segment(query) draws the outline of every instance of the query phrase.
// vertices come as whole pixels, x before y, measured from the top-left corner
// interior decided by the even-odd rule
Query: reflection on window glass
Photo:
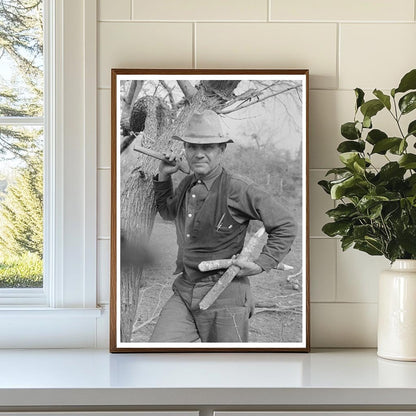
[[[0,51],[0,288],[35,288],[43,286],[43,150],[44,146],[43,125],[43,91],[44,77],[43,36],[43,2],[39,0],[0,0],[0,30],[1,34]]]

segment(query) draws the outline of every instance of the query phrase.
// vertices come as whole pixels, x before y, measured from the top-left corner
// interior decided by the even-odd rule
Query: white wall
[[[337,143],[340,139],[339,128],[341,123],[352,120],[354,113],[354,87],[361,87],[370,93],[375,88],[390,90],[409,69],[416,67],[416,43],[415,0],[202,0],[99,0],[98,20],[98,193],[98,297],[101,304],[109,304],[110,225],[110,68],[117,68],[285,68],[310,68],[310,135],[309,176],[310,180],[311,300],[311,334],[313,347],[370,347],[376,345],[377,277],[379,271],[388,266],[387,261],[353,251],[341,252],[338,241],[324,236],[320,230],[326,219],[324,212],[334,204],[316,184],[324,175],[326,169],[337,165]],[[382,126],[390,122],[386,119],[381,119]]]

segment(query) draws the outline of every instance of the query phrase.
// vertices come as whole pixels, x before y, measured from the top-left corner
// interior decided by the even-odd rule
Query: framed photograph
[[[110,352],[260,352],[309,351],[309,279],[308,210],[308,70],[178,70],[112,69],[111,259]]]

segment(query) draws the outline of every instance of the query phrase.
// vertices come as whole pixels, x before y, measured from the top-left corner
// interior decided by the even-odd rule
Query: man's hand
[[[263,270],[259,265],[253,262],[252,261],[239,259],[238,257],[233,256],[232,260],[232,264],[233,264],[239,267],[240,269],[236,276],[238,277],[249,276],[260,274]]]
[[[179,170],[179,163],[178,165],[179,156],[174,153],[171,151],[169,152],[164,152],[163,154],[165,157],[166,161],[161,161],[159,167],[159,181],[164,181],[168,180],[171,175],[175,173]]]

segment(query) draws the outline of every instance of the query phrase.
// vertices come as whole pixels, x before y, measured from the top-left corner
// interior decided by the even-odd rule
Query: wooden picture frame
[[[308,166],[308,70],[193,70],[113,69],[111,89],[112,152],[111,167],[111,263],[110,352],[282,352],[287,351],[308,352],[310,347],[309,318],[309,251]],[[243,181],[237,192],[250,192],[250,197],[245,195],[231,196],[234,185],[216,190],[216,199],[227,188],[226,210],[236,224],[244,228],[249,223],[245,244],[262,225],[261,217],[274,238],[266,240],[267,235],[260,237],[250,259],[266,271],[248,278],[235,277],[231,286],[239,289],[243,282],[250,281],[254,300],[245,292],[243,309],[250,310],[249,329],[241,337],[240,324],[246,325],[247,313],[241,318],[232,312],[226,322],[233,320],[238,339],[229,338],[230,329],[222,339],[218,327],[204,336],[199,321],[199,311],[194,310],[197,290],[206,279],[218,280],[227,268],[200,276],[199,271],[179,273],[180,281],[186,280],[193,301],[186,298],[173,273],[177,249],[175,225],[156,215],[154,184],[160,161],[140,151],[161,157],[163,151],[180,155],[183,143],[171,136],[185,137],[187,127],[196,114],[210,108],[220,116],[223,141],[233,138],[221,156],[230,181]],[[288,241],[289,237],[276,224],[279,211],[290,213],[297,227],[296,236],[289,253],[279,262],[293,269],[281,270],[276,268],[277,249],[284,250],[276,241]],[[167,312],[166,302],[173,296],[172,285],[175,280],[175,295],[185,306],[186,318],[177,310]],[[183,333],[180,324],[190,319],[190,328],[195,326],[197,338],[187,330]],[[172,175],[174,189],[187,176],[180,172]],[[279,208],[262,208],[266,201],[277,201]],[[187,144],[183,160],[190,159],[188,152],[192,145]],[[227,299],[219,311],[230,311]],[[170,331],[176,336],[165,340],[163,335]],[[215,232],[209,229],[208,233],[216,245]],[[180,261],[179,272],[190,269]],[[166,321],[163,326],[159,319],[161,309]],[[178,211],[188,209],[178,202]],[[211,213],[204,211],[209,225]],[[266,256],[267,268],[259,259]],[[253,217],[246,212],[252,209],[257,214]],[[259,254],[266,245],[267,254]],[[211,315],[205,321],[212,325]],[[276,230],[280,230],[281,237],[276,237]],[[157,321],[158,331],[153,330]]]

